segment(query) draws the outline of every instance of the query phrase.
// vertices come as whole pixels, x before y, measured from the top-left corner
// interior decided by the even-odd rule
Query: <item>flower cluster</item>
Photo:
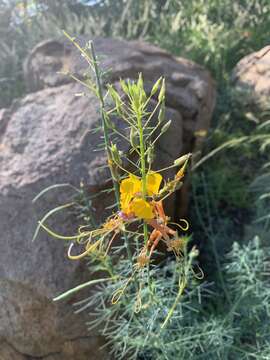
[[[187,242],[185,237],[179,237],[178,232],[168,226],[169,219],[165,214],[162,200],[157,200],[161,194],[165,194],[168,189],[175,188],[176,185],[184,175],[184,170],[190,155],[184,157],[185,161],[183,165],[176,175],[174,180],[165,185],[161,190],[160,187],[162,180],[161,174],[151,171],[146,176],[146,190],[147,196],[145,200],[142,195],[142,180],[135,175],[131,174],[120,183],[120,192],[121,196],[120,200],[121,208],[120,217],[126,221],[131,220],[142,219],[153,228],[153,230],[141,252],[137,260],[137,264],[140,268],[149,263],[150,257],[160,241],[163,240],[166,244],[169,251],[173,251],[178,257],[185,247]],[[188,230],[189,226],[187,220],[181,219],[185,223],[184,227],[179,224],[177,225],[184,231]]]
[[[153,219],[155,215],[154,210],[154,206],[153,202],[145,200],[142,195],[142,181],[136,176],[131,174],[121,182],[120,187],[120,202],[121,206],[122,216],[128,218],[136,217],[140,219],[148,220]],[[160,192],[159,191],[160,185],[162,181],[162,177],[159,173],[151,172],[146,175],[146,184],[147,196],[152,197]]]
[[[143,221],[153,229],[147,240],[143,245],[140,253],[137,259],[137,266],[140,268],[149,263],[152,254],[160,241],[163,241],[167,246],[168,251],[173,251],[178,257],[185,247],[186,243],[185,237],[180,237],[177,231],[169,227],[169,219],[165,214],[163,206],[163,198],[171,194],[172,188],[175,188],[184,175],[184,170],[189,159],[189,155],[182,157],[184,163],[173,180],[168,182],[161,188],[161,184],[163,179],[160,173],[152,171],[146,175],[146,198],[143,197],[142,188],[142,179],[135,175],[130,173],[128,177],[124,178],[120,183],[120,210],[116,213],[109,217],[99,229],[88,231],[81,228],[77,238],[78,243],[85,243],[85,249],[80,255],[72,255],[71,252],[74,246],[73,241],[70,245],[68,251],[68,257],[73,260],[78,260],[96,251],[103,252],[106,256],[117,234],[121,233],[129,232],[128,225],[134,222]],[[175,224],[184,231],[188,230],[188,222],[182,218],[181,221],[185,225]]]

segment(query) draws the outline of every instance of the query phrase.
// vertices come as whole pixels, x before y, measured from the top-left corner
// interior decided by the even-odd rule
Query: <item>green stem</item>
[[[140,109],[138,109],[137,114],[137,121],[139,133],[140,155],[141,174],[142,184],[142,196],[145,201],[146,197],[147,191],[146,174],[146,170],[145,153],[144,135],[143,131],[144,131],[142,123],[142,115]],[[148,239],[148,230],[146,221],[145,220],[143,224],[144,240],[145,246],[146,246]],[[151,298],[153,297],[153,293],[150,278],[150,267],[148,262],[147,268],[147,272],[148,282],[150,290]]]
[[[162,325],[161,324],[161,329],[164,329],[166,326],[173,313],[175,310],[176,306],[177,306],[182,295],[186,286],[186,280],[185,280],[179,284],[179,290],[176,298],[165,319]]]
[[[104,137],[105,148],[107,155],[108,159],[111,159],[111,154],[109,146],[109,132],[106,119],[105,113],[105,106],[103,93],[101,80],[101,76],[99,68],[97,64],[97,61],[93,43],[91,41],[91,53],[93,61],[93,65],[96,81],[98,96],[100,103],[100,112],[102,121],[102,125]],[[118,210],[120,210],[120,202],[119,185],[114,179],[114,177],[110,168],[113,184],[115,196],[116,201]],[[124,238],[125,244],[127,251],[128,256],[132,264],[132,257],[131,250],[129,244],[128,239],[125,233],[124,234]]]
[[[93,64],[96,80],[96,81],[98,96],[100,103],[100,111],[102,122],[102,127],[104,136],[105,148],[107,155],[108,159],[112,158],[111,157],[111,153],[109,147],[109,133],[105,115],[105,106],[103,92],[101,82],[101,76],[97,62],[96,56],[94,48],[93,43],[91,43],[91,53],[93,60]],[[119,188],[118,184],[114,179],[112,175],[112,177],[115,195],[116,200],[118,209],[119,209]]]
[[[140,110],[138,110],[137,113],[137,120],[139,133],[140,153],[141,172],[142,186],[142,196],[145,201],[146,198],[147,191],[146,180],[146,166],[145,157],[144,138],[143,133],[142,116]],[[144,220],[143,230],[144,228],[144,241],[146,245],[148,238],[148,233],[147,224]]]
[[[80,285],[65,292],[59,295],[52,300],[54,301],[58,301],[64,299],[64,298],[69,296],[76,292],[81,290],[89,286],[104,282],[113,280],[113,278],[105,278],[101,279],[97,279],[89,281]]]

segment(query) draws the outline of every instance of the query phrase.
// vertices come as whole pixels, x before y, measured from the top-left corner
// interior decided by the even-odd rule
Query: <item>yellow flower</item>
[[[153,206],[145,200],[141,198],[134,198],[131,203],[130,208],[131,212],[134,213],[137,218],[139,218],[149,220],[153,218],[154,217]]]
[[[126,214],[133,213],[136,217],[144,219],[151,219],[154,217],[153,206],[148,202],[141,197],[142,191],[142,180],[130,173],[129,177],[123,180],[120,185],[120,200],[121,210]],[[158,173],[153,172],[149,172],[146,177],[146,190],[148,196],[152,196],[158,193],[160,185],[162,180],[162,176]]]

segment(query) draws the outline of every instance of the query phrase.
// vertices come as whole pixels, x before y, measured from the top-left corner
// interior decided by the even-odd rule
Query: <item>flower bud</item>
[[[198,257],[199,253],[199,250],[194,246],[193,246],[189,254],[189,256],[192,260],[193,259],[197,257]]]
[[[186,162],[188,160],[189,160],[192,155],[193,154],[190,153],[186,154],[178,158],[174,161],[174,165],[179,166],[180,166]]]
[[[171,124],[171,120],[169,120],[169,121],[165,123],[161,129],[161,133],[165,133],[169,128]]]
[[[160,102],[164,100],[165,96],[165,79],[163,78],[160,92],[158,97],[158,101]]]
[[[162,77],[160,77],[153,86],[151,92],[151,96],[153,96],[158,90],[160,86],[162,79]]]
[[[158,118],[158,123],[160,124],[164,121],[165,117],[165,107],[166,106],[162,105],[159,111]]]
[[[176,179],[181,180],[183,177],[187,166],[188,160],[186,160],[186,161],[182,167],[180,169],[175,176]]]
[[[138,82],[137,80],[137,85],[139,89],[140,90],[144,88],[144,84],[143,80],[142,73],[139,73]]]
[[[152,147],[148,149],[147,156],[147,160],[148,164],[152,164],[154,160],[154,147]]]

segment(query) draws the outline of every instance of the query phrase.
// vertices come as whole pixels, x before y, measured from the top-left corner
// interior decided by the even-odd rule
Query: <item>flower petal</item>
[[[131,174],[128,177],[121,181],[120,188],[120,192],[123,193],[128,193],[133,195],[137,192],[140,191],[141,185],[141,180],[135,176]]]
[[[133,212],[137,218],[146,219],[146,220],[151,219],[154,217],[153,208],[153,206],[143,199],[141,198],[135,198],[131,203],[131,207],[130,205],[131,212]]]
[[[148,173],[146,178],[147,184],[147,191],[149,196],[154,196],[152,195],[158,194],[160,186],[162,180],[162,176],[159,173],[151,172],[149,173]]]
[[[121,181],[120,188],[120,201],[121,209],[124,213],[128,213],[129,211],[129,206],[131,201],[135,194],[141,191],[141,180],[135,176],[131,174],[130,173],[129,177]]]

